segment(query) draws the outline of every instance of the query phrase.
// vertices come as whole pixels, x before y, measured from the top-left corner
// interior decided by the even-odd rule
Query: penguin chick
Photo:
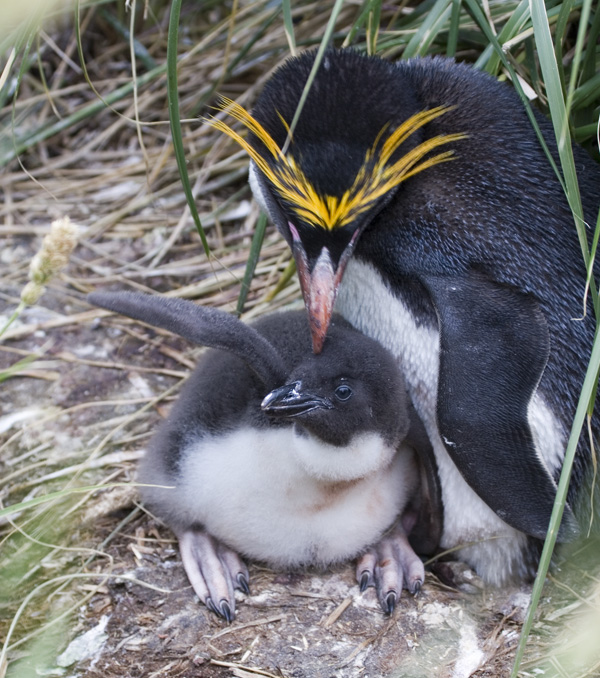
[[[441,511],[435,477],[421,481],[423,465],[407,442],[418,437],[408,431],[411,426],[404,382],[393,357],[376,342],[355,330],[340,317],[335,317],[320,355],[312,354],[310,332],[303,312],[275,313],[249,326],[229,315],[184,301],[134,293],[95,293],[89,296],[90,303],[166,328],[196,343],[220,348],[205,352],[169,416],[151,442],[138,474],[145,504],[178,535],[184,568],[198,597],[214,612],[231,622],[235,613],[234,589],[248,593],[248,570],[239,556],[265,562],[274,568],[323,567],[359,556],[357,575],[361,590],[374,585],[384,612],[391,613],[403,587],[417,593],[424,580],[424,566],[406,537],[417,521],[418,512],[428,521],[430,551],[441,534]],[[410,429],[420,434],[417,421]]]

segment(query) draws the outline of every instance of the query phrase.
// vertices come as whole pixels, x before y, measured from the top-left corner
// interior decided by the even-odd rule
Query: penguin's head
[[[294,424],[294,438],[289,450],[282,451],[292,455],[309,476],[328,482],[351,482],[388,466],[408,432],[409,420],[405,385],[400,371],[392,355],[374,340],[362,334],[335,316],[321,354],[315,354],[308,348],[305,358],[292,371],[285,385],[270,392],[262,401],[262,409],[268,416],[288,420]]]
[[[314,52],[287,61],[268,81],[251,114],[230,100],[224,100],[222,108],[250,131],[245,139],[220,119],[211,123],[237,141],[251,156],[250,182],[254,195],[290,245],[295,259],[310,324],[314,353],[322,350],[339,284],[360,235],[378,212],[409,177],[451,157],[453,152],[444,147],[463,135],[424,136],[423,127],[446,111],[444,107],[422,110],[408,81],[401,77],[394,65],[378,58],[362,56],[352,51],[327,51],[316,73],[296,125],[291,129],[295,114],[314,62]]]
[[[300,435],[310,436],[325,444],[339,448],[349,445],[355,437],[368,433],[374,433],[391,446],[396,447],[406,436],[409,425],[405,384],[397,364],[392,355],[377,342],[352,328],[346,323],[339,320],[333,322],[321,354],[308,352],[303,361],[293,369],[285,385],[271,391],[262,401],[261,408],[270,417],[291,419]]]

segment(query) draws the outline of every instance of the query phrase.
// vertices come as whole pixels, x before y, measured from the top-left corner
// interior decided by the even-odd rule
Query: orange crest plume
[[[392,155],[408,137],[421,127],[451,109],[441,106],[415,114],[400,125],[381,143],[388,124],[379,133],[368,151],[351,187],[340,197],[320,194],[305,175],[291,152],[285,154],[264,127],[244,108],[230,99],[223,97],[218,108],[226,112],[242,124],[261,141],[271,158],[269,162],[252,145],[224,122],[213,118],[206,121],[236,141],[247,153],[279,194],[299,217],[307,223],[328,230],[343,227],[368,210],[379,198],[408,178],[432,166],[451,159],[454,152],[450,150],[425,158],[428,153],[443,145],[466,138],[467,134],[455,134],[441,135],[428,139],[410,150],[396,161],[391,162]],[[289,130],[287,123],[280,117],[283,124]]]

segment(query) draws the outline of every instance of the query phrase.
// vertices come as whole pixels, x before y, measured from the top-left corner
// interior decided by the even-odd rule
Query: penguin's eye
[[[337,399],[341,401],[347,401],[353,394],[353,390],[347,385],[339,385],[334,392]]]

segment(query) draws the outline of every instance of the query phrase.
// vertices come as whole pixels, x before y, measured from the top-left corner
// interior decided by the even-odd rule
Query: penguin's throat
[[[308,476],[321,481],[334,484],[351,482],[365,477],[389,465],[396,452],[395,448],[387,443],[379,434],[372,432],[357,433],[344,445],[334,445],[326,442],[309,433],[299,425],[295,423],[293,440],[290,453],[296,462]]]

